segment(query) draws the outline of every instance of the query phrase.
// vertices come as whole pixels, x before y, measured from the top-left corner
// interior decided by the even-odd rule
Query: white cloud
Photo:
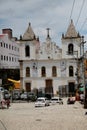
[[[46,29],[48,26],[51,30],[49,31],[53,41],[54,41],[60,45],[61,45],[61,37],[62,33],[66,33],[68,25],[69,25],[70,16],[73,3],[73,0],[72,1],[68,0],[54,0],[56,1],[50,0],[0,0],[0,28],[8,28],[8,27],[13,29],[13,34],[18,37],[25,32],[29,22],[31,22],[32,27],[35,32],[37,36],[39,36],[42,41],[41,42],[45,41],[46,35]],[[75,1],[75,4],[73,10],[71,19],[72,18],[74,22],[75,23],[76,23],[81,7],[83,0],[78,0],[80,1]],[[86,5],[87,5],[87,1],[85,0],[84,6],[83,6],[81,14],[76,27],[77,31],[79,31],[84,21],[87,16],[86,14],[87,10]],[[87,39],[87,26],[86,22],[80,33],[83,35],[85,35]]]

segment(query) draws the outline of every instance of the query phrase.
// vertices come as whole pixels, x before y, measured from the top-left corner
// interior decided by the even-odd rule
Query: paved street
[[[87,110],[86,108],[85,110],[81,104],[77,102],[73,105],[67,105],[66,100],[65,98],[64,100],[64,104],[62,105],[58,105],[60,104],[53,105],[46,107],[35,108],[34,105],[34,103],[13,103],[9,109],[0,110],[0,130],[87,130],[87,115],[85,115],[85,113]]]

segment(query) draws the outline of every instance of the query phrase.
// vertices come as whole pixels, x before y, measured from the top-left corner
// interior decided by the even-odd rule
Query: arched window
[[[68,54],[73,54],[73,50],[74,48],[73,44],[69,44],[68,47]]]
[[[69,76],[73,76],[73,66],[69,66]]]
[[[52,69],[52,76],[55,77],[57,76],[57,71],[55,66],[53,66]]]
[[[45,77],[46,75],[46,68],[44,67],[41,68],[41,73],[42,77]]]
[[[26,58],[28,56],[29,58],[30,54],[30,47],[27,45],[25,48],[25,52]]]
[[[30,77],[30,68],[28,67],[26,67],[26,77]]]

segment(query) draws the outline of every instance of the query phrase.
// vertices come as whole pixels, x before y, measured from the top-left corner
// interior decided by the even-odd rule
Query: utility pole
[[[84,43],[85,45],[86,41],[84,41],[84,36],[82,36],[82,43],[81,41],[82,49],[82,56],[83,54],[82,59],[82,71],[83,79],[84,91],[84,108],[87,108],[87,95],[85,81],[85,65],[84,61],[85,61],[84,48]]]

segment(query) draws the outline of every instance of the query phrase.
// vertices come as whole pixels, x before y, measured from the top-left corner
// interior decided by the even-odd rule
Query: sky
[[[41,43],[45,41],[46,40],[47,32],[46,28],[50,28],[50,36],[53,42],[56,42],[57,45],[61,47],[61,41],[62,33],[64,33],[65,34],[69,25],[70,21],[72,18],[77,31],[78,32],[85,37],[85,41],[87,41],[87,0],[0,0],[0,33],[3,28],[11,28],[13,31],[13,36],[19,38],[21,34],[22,35],[23,35],[27,28],[29,23],[30,22],[34,32],[35,32],[36,36],[40,36],[39,37]]]

